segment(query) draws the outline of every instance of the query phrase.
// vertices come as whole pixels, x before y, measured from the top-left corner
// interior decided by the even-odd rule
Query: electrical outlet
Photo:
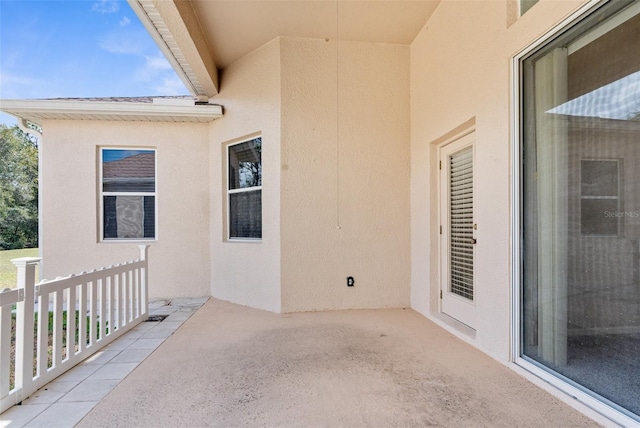
[[[348,277],[347,278],[347,286],[349,287],[353,287],[355,283],[354,277],[350,276]]]

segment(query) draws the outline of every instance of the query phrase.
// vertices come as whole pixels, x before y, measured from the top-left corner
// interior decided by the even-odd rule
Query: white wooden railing
[[[29,397],[35,391],[99,350],[132,328],[148,318],[147,283],[147,263],[148,245],[140,245],[140,259],[92,271],[53,280],[45,280],[35,285],[35,268],[40,258],[23,258],[11,260],[18,269],[17,289],[0,292],[0,413]],[[11,325],[15,314],[15,351],[12,350]],[[10,385],[10,375],[13,370],[15,375],[14,386]],[[15,357],[15,370],[10,369],[11,356]]]

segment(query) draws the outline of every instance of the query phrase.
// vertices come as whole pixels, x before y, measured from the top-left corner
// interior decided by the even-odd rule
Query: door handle
[[[473,246],[474,245],[477,243],[477,240],[474,238],[470,238],[470,242]]]

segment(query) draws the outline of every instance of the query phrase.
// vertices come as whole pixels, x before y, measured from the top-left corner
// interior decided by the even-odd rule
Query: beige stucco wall
[[[220,94],[211,100],[224,106],[226,116],[211,125],[211,217],[212,295],[221,299],[278,312],[331,309],[409,306],[409,300],[409,96],[409,48],[405,46],[342,42],[337,52],[335,41],[284,37],[274,40],[226,68],[222,74]],[[228,143],[259,134],[263,139],[263,239],[259,242],[231,242],[226,239],[225,147]],[[346,285],[346,276],[354,276],[357,285],[349,289]],[[340,86],[339,99],[336,90],[337,81]],[[338,52],[339,72],[335,65]]]
[[[478,317],[475,334],[460,335],[484,351],[503,361],[508,361],[510,353],[511,291],[510,202],[511,168],[511,58],[577,9],[582,1],[547,1],[543,0],[511,25],[507,23],[508,5],[506,1],[443,1],[411,47],[411,258],[411,305],[421,313],[438,321],[439,297],[438,260],[437,144],[447,139],[442,137],[457,129],[474,128],[476,145],[475,184],[475,213],[478,226],[477,236],[475,283]]]
[[[136,243],[99,243],[98,146],[156,148],[157,176],[157,239],[149,248],[149,297],[206,296],[210,294],[209,285],[210,271],[208,237],[209,233],[208,204],[209,173],[207,156],[208,150],[208,124],[192,124],[58,120],[44,122],[45,133],[41,147],[42,164],[41,193],[43,273],[47,279],[139,258],[139,251]]]
[[[211,125],[209,142],[210,146],[211,244],[211,293],[216,298],[276,312],[280,311],[280,159],[280,40],[276,39],[232,64],[221,74],[220,93],[210,101],[224,106],[224,117]],[[226,202],[226,147],[230,142],[256,135],[262,135],[263,184],[262,189],[262,216],[263,236],[260,242],[248,242],[228,241],[225,222]]]
[[[281,38],[282,108],[281,246],[282,256],[282,312],[326,309],[400,307],[409,305],[410,240],[409,229],[409,50],[407,46],[364,43],[340,42],[337,51],[335,40]],[[355,287],[347,287],[346,276],[354,276]]]

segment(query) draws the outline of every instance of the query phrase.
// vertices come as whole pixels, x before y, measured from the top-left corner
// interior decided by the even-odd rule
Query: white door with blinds
[[[474,270],[476,241],[475,233],[477,228],[474,217],[474,134],[472,133],[440,148],[439,166],[440,171],[440,245],[441,311],[470,327],[475,328],[476,312],[476,295]]]

